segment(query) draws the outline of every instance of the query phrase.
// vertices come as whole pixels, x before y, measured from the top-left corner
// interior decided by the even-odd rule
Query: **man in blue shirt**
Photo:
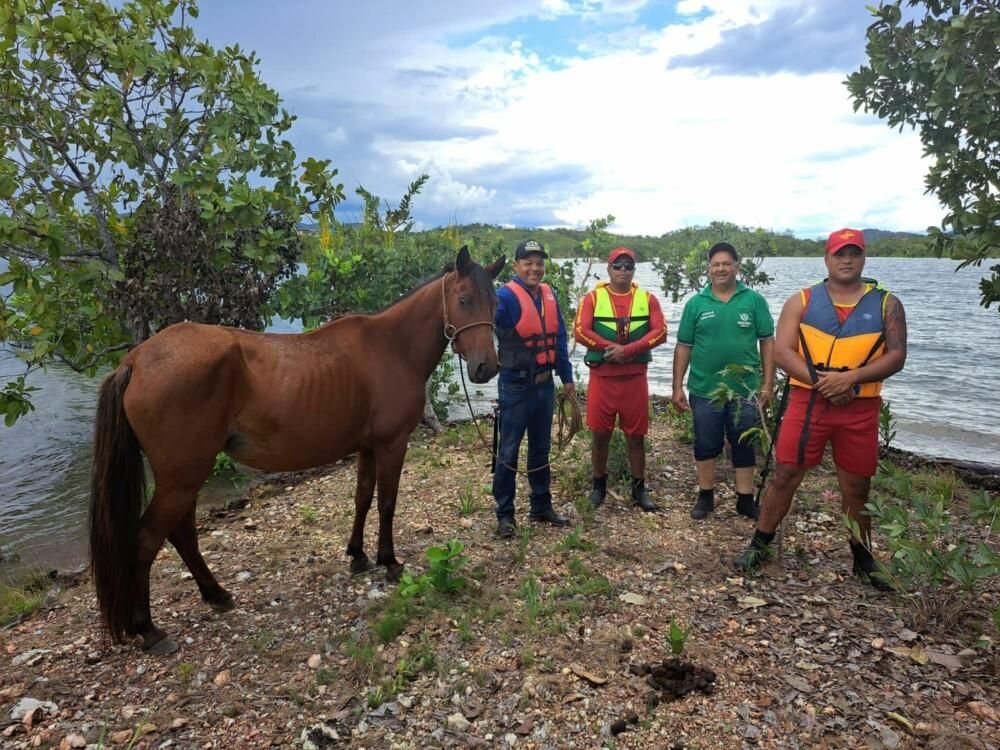
[[[497,534],[502,538],[512,538],[516,529],[514,501],[519,448],[526,432],[528,438],[527,475],[531,491],[529,518],[558,526],[568,526],[571,522],[552,508],[549,460],[554,402],[553,370],[558,374],[568,395],[575,396],[572,367],[569,359],[565,323],[554,294],[549,286],[543,283],[547,255],[542,244],[534,240],[527,240],[517,245],[514,262],[515,277],[497,291],[498,302],[495,319],[500,369],[498,388],[500,431],[493,485],[498,523]]]

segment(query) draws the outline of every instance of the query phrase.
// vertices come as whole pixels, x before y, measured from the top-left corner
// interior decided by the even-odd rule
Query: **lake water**
[[[968,268],[956,273],[954,261],[943,259],[872,259],[867,262],[866,275],[875,277],[900,297],[906,309],[909,329],[909,353],[905,370],[888,381],[884,391],[898,422],[896,446],[930,456],[1000,464],[1000,313],[980,307],[978,284],[982,269]],[[16,552],[24,565],[64,569],[79,565],[85,559],[90,443],[98,383],[59,366],[34,376],[36,410],[11,428],[0,428],[0,550]],[[776,318],[787,295],[822,278],[824,269],[820,258],[766,259],[764,269],[775,278],[763,292]],[[670,395],[672,351],[683,302],[675,304],[663,299],[652,264],[640,263],[636,281],[658,295],[669,325],[668,343],[656,350],[649,374],[652,393]],[[11,352],[0,348],[0,383],[19,373],[21,364]],[[477,411],[487,411],[495,394],[495,384],[471,386]],[[587,382],[581,348],[574,355],[580,377]],[[464,400],[451,408],[455,419],[468,415]],[[272,330],[295,330],[288,322],[277,322]],[[580,274],[586,266],[576,261]]]

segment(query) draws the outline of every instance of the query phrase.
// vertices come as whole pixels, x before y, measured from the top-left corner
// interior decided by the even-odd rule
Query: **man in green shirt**
[[[739,439],[745,431],[760,424],[756,400],[765,405],[770,400],[774,385],[774,322],[767,303],[762,296],[737,280],[739,257],[735,248],[728,242],[718,242],[708,252],[710,284],[684,304],[674,355],[672,404],[680,411],[692,410],[694,430],[694,452],[700,493],[690,515],[695,519],[704,519],[714,508],[715,465],[727,439],[730,444],[737,496],[737,512],[755,520],[759,512],[753,498],[753,476],[756,459],[752,443]],[[720,404],[716,402],[718,389],[724,385],[738,395]],[[725,374],[721,373],[728,365],[742,365],[748,370]],[[688,383],[690,402],[683,389],[683,378],[690,364]]]

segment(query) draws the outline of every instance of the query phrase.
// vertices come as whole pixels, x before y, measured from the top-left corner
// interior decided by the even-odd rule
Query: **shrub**
[[[1000,574],[1000,557],[989,545],[990,533],[1000,528],[1000,499],[982,491],[969,495],[969,518],[973,529],[955,527],[955,494],[958,483],[953,475],[912,474],[883,461],[875,480],[876,491],[866,507],[875,527],[885,538],[890,555],[885,575],[904,597],[914,625],[918,628],[949,628],[963,619],[968,613],[981,611],[978,602],[988,585],[990,578]],[[856,524],[847,521],[856,539],[861,537]]]

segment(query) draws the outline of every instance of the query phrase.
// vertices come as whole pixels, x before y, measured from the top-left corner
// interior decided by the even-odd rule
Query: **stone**
[[[12,721],[22,721],[27,715],[39,709],[51,715],[57,713],[59,709],[57,705],[50,701],[41,701],[28,697],[24,697],[13,708],[10,713],[10,717]]]
[[[447,725],[450,730],[463,733],[469,730],[470,723],[461,713],[455,712],[447,717]]]

